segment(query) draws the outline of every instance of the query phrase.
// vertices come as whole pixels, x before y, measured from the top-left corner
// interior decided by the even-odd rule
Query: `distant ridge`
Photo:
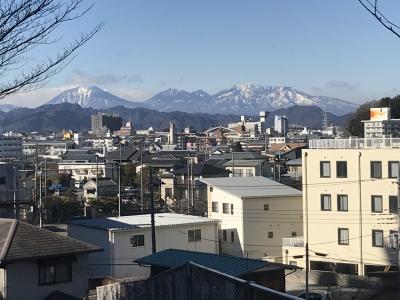
[[[343,115],[352,112],[357,108],[356,104],[344,100],[322,96],[312,96],[289,87],[281,87],[265,86],[250,84],[240,84],[211,95],[203,90],[198,90],[190,92],[184,90],[168,89],[157,94],[144,102],[134,102],[123,99],[114,95],[95,86],[83,86],[65,91],[48,102],[47,104],[58,104],[66,102],[79,104],[83,108],[107,109],[116,106],[123,106],[129,108],[141,107],[164,112],[178,111],[192,113],[212,113],[246,115],[256,115],[261,111],[273,111],[294,106],[315,106],[319,107],[323,110],[338,115]]]

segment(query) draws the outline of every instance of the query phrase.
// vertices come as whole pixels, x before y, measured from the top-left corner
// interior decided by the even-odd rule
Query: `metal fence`
[[[134,282],[122,282],[104,286],[97,287],[97,300],[134,300],[138,299],[145,300],[210,300],[214,299],[221,300],[279,300],[295,300],[300,298],[273,290],[214,270],[203,267],[194,263],[187,263],[187,264],[172,270],[152,277],[144,281]]]
[[[309,149],[350,149],[373,148],[400,148],[400,138],[385,137],[383,138],[359,138],[351,137],[347,139],[314,139],[309,141]]]

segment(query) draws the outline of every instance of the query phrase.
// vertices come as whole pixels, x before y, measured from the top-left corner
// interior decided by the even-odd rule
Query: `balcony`
[[[359,138],[337,139],[315,139],[309,141],[309,149],[352,149],[375,148],[400,148],[400,138],[383,137],[385,138]]]
[[[285,247],[304,247],[304,237],[302,236],[298,236],[300,237],[287,238],[283,238],[282,241],[282,246]]]

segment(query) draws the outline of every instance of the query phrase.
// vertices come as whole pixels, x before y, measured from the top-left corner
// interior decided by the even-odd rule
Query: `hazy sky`
[[[44,103],[64,89],[83,84],[93,84],[130,100],[144,100],[169,87],[188,90],[203,89],[210,93],[244,82],[266,85],[281,85],[290,86],[311,94],[332,96],[359,103],[371,99],[400,93],[399,75],[400,63],[400,39],[387,31],[361,7],[357,0],[170,0],[98,0],[93,10],[80,21],[68,24],[57,32],[57,36],[62,36],[60,47],[82,32],[91,28],[101,21],[107,22],[105,28],[78,52],[78,56],[59,74],[44,87],[34,92],[10,97],[2,101],[20,105],[33,106]],[[380,8],[395,22],[400,23],[400,2],[393,0],[385,0]],[[33,62],[40,61],[42,57],[55,56],[55,46],[36,50],[25,59]]]

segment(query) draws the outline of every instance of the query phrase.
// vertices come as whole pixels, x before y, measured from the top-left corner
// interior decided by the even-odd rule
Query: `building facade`
[[[122,125],[122,119],[119,115],[115,114],[111,114],[101,113],[100,112],[96,114],[91,116],[91,125],[92,133],[96,135],[104,135],[108,131],[112,132],[111,133],[120,129]]]
[[[284,135],[286,135],[288,132],[288,117],[283,115],[276,115],[274,121],[274,130],[278,133]]]
[[[391,119],[391,115],[390,108],[385,107],[383,108],[370,108],[370,120],[363,120],[364,128],[364,138],[381,138],[387,136],[400,137],[400,119]]]
[[[400,144],[400,139],[387,140],[383,139],[351,139],[347,140],[310,140],[310,149],[303,150],[302,162],[303,178],[304,240],[294,240],[288,239],[284,241],[285,248],[283,254],[287,259],[286,263],[294,262],[304,266],[304,245],[308,241],[310,260],[310,269],[327,270],[351,274],[366,275],[381,271],[397,270],[397,261],[396,244],[398,229],[398,198],[398,179],[400,152],[398,148]]]
[[[8,136],[0,135],[0,160],[18,159],[21,158],[22,154],[22,139],[21,137],[13,136]]]

